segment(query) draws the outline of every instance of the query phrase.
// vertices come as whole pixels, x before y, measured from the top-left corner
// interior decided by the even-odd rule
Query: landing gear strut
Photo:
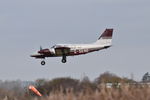
[[[66,63],[67,62],[66,57],[64,54],[62,58],[62,63]]]
[[[45,60],[41,61],[41,65],[45,65],[47,63],[44,61]]]

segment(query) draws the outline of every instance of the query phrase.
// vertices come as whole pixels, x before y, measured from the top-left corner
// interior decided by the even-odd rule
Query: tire
[[[66,59],[62,59],[62,63],[66,63]]]
[[[45,61],[41,61],[41,65],[45,65],[47,63]]]

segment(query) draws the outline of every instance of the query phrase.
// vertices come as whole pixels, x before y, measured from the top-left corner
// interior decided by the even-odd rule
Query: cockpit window
[[[55,45],[50,48],[55,48],[57,46]]]
[[[55,45],[50,48],[57,48],[58,46],[59,45]]]
[[[50,48],[57,48],[62,46],[60,45],[55,45]]]

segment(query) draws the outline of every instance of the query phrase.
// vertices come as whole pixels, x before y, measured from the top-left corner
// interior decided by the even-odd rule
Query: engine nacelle
[[[50,53],[49,49],[43,49],[39,51],[38,52],[38,53],[43,54],[49,54]]]

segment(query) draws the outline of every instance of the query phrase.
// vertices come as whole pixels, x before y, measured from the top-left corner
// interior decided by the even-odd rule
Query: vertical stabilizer
[[[111,46],[112,42],[113,29],[106,29],[98,39],[95,43],[95,44],[107,46]]]

